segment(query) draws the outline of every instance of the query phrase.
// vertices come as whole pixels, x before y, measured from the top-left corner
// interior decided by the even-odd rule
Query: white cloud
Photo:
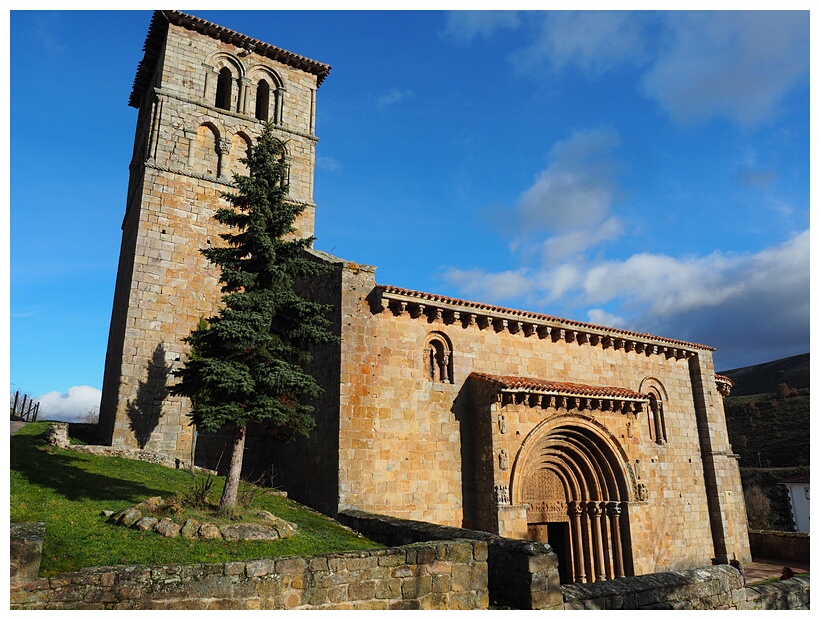
[[[717,252],[708,255],[677,258],[643,253],[634,255],[623,261],[608,261],[592,266],[588,271],[582,285],[587,303],[606,303],[617,299],[632,311],[657,319],[725,305],[744,298],[751,307],[773,297],[781,296],[788,304],[808,302],[809,280],[809,231],[807,230],[778,246],[765,249],[757,253],[736,255]]]
[[[339,161],[332,157],[326,156],[318,156],[317,159],[317,167],[323,170],[333,171],[337,171],[342,169],[342,165]]]
[[[707,255],[677,257],[645,253],[636,254],[624,259],[591,264],[580,256],[558,265],[495,273],[478,271],[459,272],[464,278],[454,277],[454,269],[444,275],[449,283],[478,299],[491,295],[496,303],[528,306],[534,298],[545,312],[557,301],[578,307],[591,306],[586,315],[591,322],[715,346],[718,367],[726,369],[751,363],[767,361],[807,351],[809,346],[810,304],[810,255],[809,234],[806,230],[783,243],[754,253],[738,254],[715,252]],[[618,314],[600,309],[604,303]]]
[[[408,90],[401,90],[393,87],[385,94],[378,97],[376,103],[379,108],[383,108],[391,106],[411,97],[413,93]]]
[[[594,75],[598,75],[622,63],[640,63],[646,56],[642,13],[619,11],[552,11],[544,14],[539,35],[528,46],[514,54],[514,59],[519,66],[531,70],[535,65],[548,61],[556,71],[574,66]]]
[[[450,11],[447,16],[446,35],[461,42],[468,42],[477,37],[488,37],[498,30],[506,28],[515,28],[521,23],[517,11]]]
[[[101,396],[101,390],[88,386],[73,386],[64,395],[57,391],[50,392],[36,399],[40,404],[38,420],[80,421],[90,412],[99,412]]]
[[[549,166],[537,174],[535,183],[520,195],[516,209],[522,222],[530,230],[534,227],[561,232],[593,227],[607,217],[617,186],[615,176],[616,166],[610,152],[620,143],[618,133],[610,128],[577,131],[567,139],[556,143],[551,149]]]
[[[615,217],[611,217],[598,225],[589,229],[571,231],[560,235],[552,236],[543,242],[542,254],[544,264],[554,264],[558,261],[583,252],[604,242],[618,237],[622,231],[621,221]]]
[[[592,308],[587,313],[589,323],[616,328],[625,328],[627,325],[627,321],[622,317],[613,314],[598,308]]]
[[[503,300],[514,298],[525,294],[533,288],[533,284],[522,271],[508,271],[496,273],[487,273],[480,270],[462,270],[455,268],[449,268],[442,274],[442,278],[453,286],[457,287],[463,296],[472,299],[480,299],[492,303],[499,303]]]
[[[527,22],[540,22],[535,30],[521,30],[522,46],[511,54],[511,62],[529,78],[544,73],[538,69],[546,65],[556,71],[575,69],[595,78],[624,66],[638,68],[642,73],[635,85],[674,120],[682,124],[703,123],[715,117],[724,117],[743,126],[754,126],[771,119],[786,94],[799,85],[809,83],[810,28],[808,11],[677,11],[655,12],[601,11],[554,11],[535,14]],[[452,17],[447,25],[469,38],[500,28],[500,19],[479,16]],[[505,27],[516,27],[518,21],[508,20]]]
[[[735,11],[729,12],[686,12],[664,14],[670,42],[643,78],[643,88],[648,95],[657,100],[674,120],[685,123],[703,122],[715,116],[727,117],[743,125],[755,125],[770,118],[785,94],[802,81],[808,82],[809,56],[809,12],[789,11]]]

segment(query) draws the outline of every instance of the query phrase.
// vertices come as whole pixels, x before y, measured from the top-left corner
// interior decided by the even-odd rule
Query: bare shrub
[[[772,509],[770,500],[760,486],[754,484],[744,488],[744,495],[746,506],[749,527],[753,529],[770,529],[772,526]]]
[[[209,497],[214,481],[214,477],[210,473],[203,475],[197,475],[193,477],[190,484],[181,493],[179,497],[182,505],[200,509],[207,508],[209,504]]]

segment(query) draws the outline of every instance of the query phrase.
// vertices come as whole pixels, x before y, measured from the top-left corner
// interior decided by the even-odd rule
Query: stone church
[[[708,565],[711,561],[750,560],[745,509],[737,458],[728,441],[722,400],[732,383],[714,372],[712,347],[376,283],[376,269],[313,250],[313,257],[332,266],[324,280],[304,284],[304,294],[334,306],[333,321],[340,344],[315,350],[312,371],[326,391],[316,404],[316,427],[308,440],[275,441],[275,429],[251,428],[245,459],[249,472],[275,471],[275,483],[295,499],[331,515],[348,508],[549,542],[559,557],[562,582],[586,582]],[[182,340],[202,317],[214,315],[219,299],[217,273],[198,250],[221,241],[213,216],[243,165],[240,161],[266,122],[272,122],[290,161],[290,199],[305,206],[297,234],[313,234],[316,96],[331,67],[189,15],[159,10],[153,14],[129,103],[138,113],[105,369],[100,426],[111,445],[169,453],[182,461],[213,466],[221,453],[221,437],[200,435],[189,425],[187,400],[167,395],[172,372],[187,352]]]

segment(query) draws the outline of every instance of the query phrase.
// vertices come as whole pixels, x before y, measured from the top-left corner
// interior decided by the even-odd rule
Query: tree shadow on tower
[[[126,411],[129,421],[129,426],[135,437],[140,449],[144,449],[158,424],[162,411],[163,403],[168,394],[167,378],[172,366],[166,364],[164,343],[160,343],[156,348],[149,363],[146,380],[140,382],[135,399],[127,404]]]

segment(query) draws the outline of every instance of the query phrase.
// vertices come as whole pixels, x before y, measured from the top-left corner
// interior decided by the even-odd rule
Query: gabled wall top
[[[143,92],[150,83],[156,62],[163,45],[169,24],[180,26],[228,43],[251,50],[255,53],[292,67],[317,76],[317,87],[320,86],[331,70],[330,66],[293,53],[210,22],[178,11],[154,11],[143,48],[145,55],[139,64],[129,102],[130,107],[139,108]]]

